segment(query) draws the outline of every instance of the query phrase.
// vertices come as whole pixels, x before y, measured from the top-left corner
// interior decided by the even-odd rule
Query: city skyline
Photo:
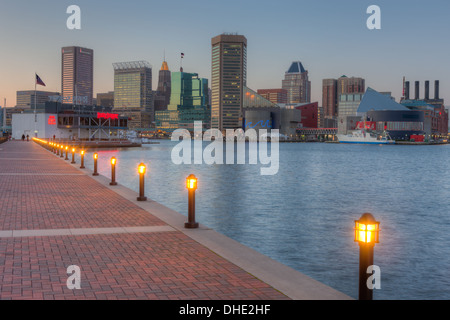
[[[147,60],[157,71],[164,58],[164,52],[171,71],[180,70],[180,52],[185,53],[183,64],[184,71],[198,73],[200,77],[211,80],[211,38],[225,32],[239,33],[248,39],[248,68],[247,85],[254,90],[280,88],[285,73],[293,61],[301,61],[309,72],[312,90],[311,101],[322,103],[322,80],[347,75],[366,79],[366,86],[381,91],[391,91],[397,101],[401,97],[403,76],[412,81],[441,80],[441,98],[450,100],[450,76],[446,73],[447,53],[450,49],[449,43],[440,40],[440,34],[450,29],[450,24],[444,15],[450,7],[448,2],[436,0],[431,3],[416,1],[377,1],[382,13],[382,30],[368,30],[366,9],[372,3],[361,1],[328,2],[324,4],[296,1],[285,1],[281,3],[246,1],[237,12],[233,10],[236,0],[225,3],[199,0],[188,4],[181,1],[171,1],[150,4],[140,1],[131,1],[142,9],[137,11],[131,3],[117,3],[78,1],[81,11],[81,30],[66,29],[66,8],[72,3],[65,1],[55,4],[48,0],[25,5],[9,0],[0,3],[0,27],[9,32],[4,34],[0,65],[2,76],[0,80],[0,106],[6,97],[8,107],[16,106],[16,91],[34,89],[34,73],[38,74],[47,85],[42,90],[61,92],[61,48],[69,45],[94,49],[94,95],[114,89],[114,72],[112,64],[118,61]],[[152,89],[156,90],[158,77],[153,77]],[[171,16],[162,15],[174,7],[180,10],[170,10]],[[424,94],[421,84],[421,99]],[[413,21],[421,21],[420,26]],[[221,15],[213,14],[220,11]]]

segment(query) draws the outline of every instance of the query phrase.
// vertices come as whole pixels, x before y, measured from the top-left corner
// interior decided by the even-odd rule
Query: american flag
[[[36,83],[37,85],[46,86],[45,84],[37,74],[36,75]]]

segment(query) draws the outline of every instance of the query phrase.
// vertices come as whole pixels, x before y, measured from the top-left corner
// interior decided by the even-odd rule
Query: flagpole
[[[36,95],[36,72],[34,75],[34,122],[36,122],[36,106],[37,102]]]
[[[35,123],[34,128],[35,126],[34,130],[34,134],[36,137],[36,127],[37,117],[36,113],[37,101],[37,88],[36,90],[37,85],[36,76],[37,75],[35,72],[35,92],[34,101],[35,99],[34,104],[34,117]]]

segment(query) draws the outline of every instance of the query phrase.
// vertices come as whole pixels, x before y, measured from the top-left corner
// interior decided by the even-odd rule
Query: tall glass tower
[[[197,73],[173,72],[171,79],[171,90],[170,103],[167,110],[155,111],[155,122],[158,129],[169,132],[179,128],[183,128],[194,131],[194,121],[201,121],[203,125],[203,129],[208,129],[210,125],[211,110],[209,104],[208,80],[203,78],[199,78]]]
[[[147,61],[135,61],[133,62],[128,62],[114,63],[114,109],[115,111],[127,116],[132,119],[128,122],[130,128],[149,128],[154,118],[154,110],[152,90],[152,67]]]
[[[222,130],[231,129],[242,128],[243,110],[243,89],[246,85],[247,67],[246,57],[247,55],[247,40],[245,36],[233,34],[223,34],[212,38],[212,66],[211,89],[211,128]]]
[[[62,47],[62,77],[61,81],[62,85],[62,91],[61,91],[64,103],[82,103],[88,105],[92,105],[93,93],[93,59],[94,53],[92,49],[83,48],[81,47],[71,46],[71,47]],[[74,99],[78,96],[78,100]]]
[[[285,78],[282,82],[282,88],[287,90],[287,104],[305,103],[309,103],[311,99],[311,83],[308,77],[308,71],[304,69],[303,64],[299,61],[294,61],[291,65],[287,72],[285,74]]]

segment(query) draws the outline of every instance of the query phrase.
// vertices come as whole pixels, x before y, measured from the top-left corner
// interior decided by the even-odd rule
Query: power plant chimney
[[[430,82],[429,81],[425,81],[425,100],[429,100],[429,86]]]
[[[415,100],[419,100],[419,88],[420,84],[419,86],[419,81],[415,81]]]
[[[410,99],[410,83],[411,82],[407,81],[405,83],[405,91],[404,96],[405,94],[405,99],[408,100]]]
[[[439,98],[439,80],[435,80],[435,99],[438,100]]]

